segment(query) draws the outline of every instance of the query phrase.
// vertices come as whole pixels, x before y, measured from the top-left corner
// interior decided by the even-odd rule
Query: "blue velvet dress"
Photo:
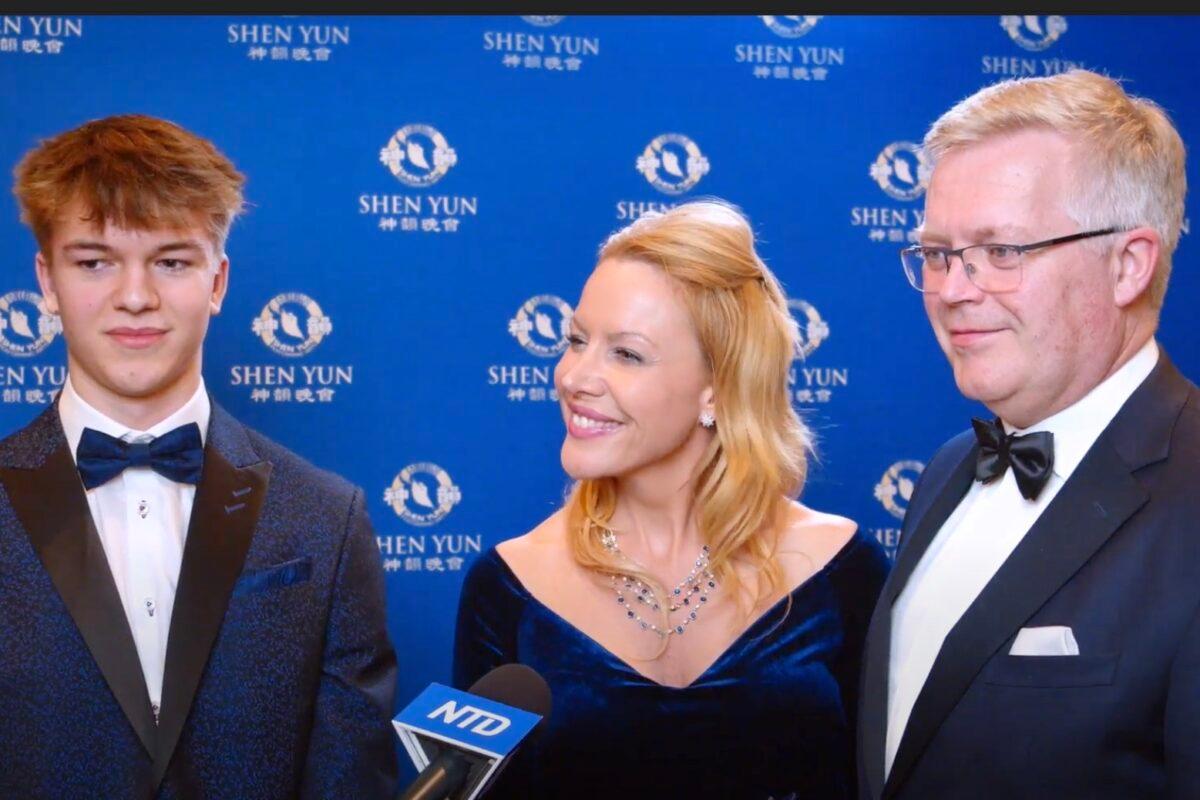
[[[459,606],[454,653],[454,684],[464,690],[498,664],[520,661],[545,677],[552,691],[553,714],[506,766],[485,798],[531,800],[558,798],[685,798],[689,800],[781,800],[853,798],[855,792],[854,727],[861,651],[870,615],[890,565],[881,545],[860,529],[822,570],[792,590],[790,612],[785,597],[759,618],[689,686],[675,689],[651,681],[532,596],[493,548],[478,558],[467,573]]]

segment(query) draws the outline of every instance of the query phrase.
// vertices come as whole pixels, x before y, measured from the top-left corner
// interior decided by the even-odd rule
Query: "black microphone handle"
[[[463,783],[470,768],[470,763],[463,755],[452,750],[445,750],[421,772],[417,778],[397,800],[444,800]]]

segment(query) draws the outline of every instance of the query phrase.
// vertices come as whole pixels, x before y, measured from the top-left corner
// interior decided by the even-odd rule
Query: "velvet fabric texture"
[[[853,798],[855,792],[853,746],[860,658],[866,626],[890,564],[881,546],[868,534],[858,531],[825,567],[792,591],[790,611],[785,597],[752,623],[692,684],[682,688],[665,687],[646,677],[532,596],[493,547],[475,561],[466,577],[458,613],[453,670],[455,686],[464,690],[494,667],[511,661],[526,664],[540,673],[552,687],[553,713],[508,763],[486,797],[495,799],[687,797],[691,800],[781,800]],[[621,611],[614,597],[613,614]]]

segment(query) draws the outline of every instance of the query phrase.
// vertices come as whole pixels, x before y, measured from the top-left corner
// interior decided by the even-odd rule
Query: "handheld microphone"
[[[477,680],[466,693],[433,682],[392,721],[419,774],[398,800],[475,800],[520,743],[551,712],[551,692],[545,680],[529,666],[514,663],[498,666]]]

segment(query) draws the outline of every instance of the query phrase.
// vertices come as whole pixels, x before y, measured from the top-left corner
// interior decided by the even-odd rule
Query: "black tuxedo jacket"
[[[922,475],[908,508],[896,562],[873,616],[865,649],[858,735],[860,797],[866,798],[1087,799],[1200,798],[1200,394],[1162,354],[1154,370],[1123,406],[1021,542],[947,636],[913,708],[889,776],[883,778],[892,606],[933,538],[971,485],[978,451],[972,432],[961,434],[938,451]],[[1022,626],[1071,626],[1081,652],[1076,656],[1011,656],[1008,651]]]

